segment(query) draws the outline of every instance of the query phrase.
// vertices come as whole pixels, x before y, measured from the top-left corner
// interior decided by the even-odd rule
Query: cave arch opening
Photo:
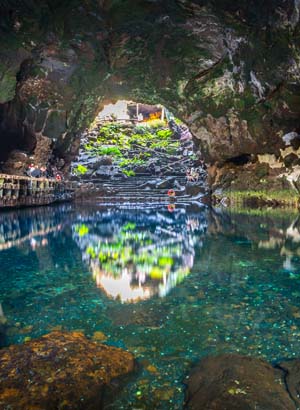
[[[199,170],[204,167],[192,135],[187,125],[173,115],[171,111],[162,104],[152,104],[123,99],[111,102],[103,106],[88,129],[84,131],[81,137],[79,152],[71,167],[71,174],[75,179],[86,180],[112,179],[138,177],[164,177],[173,176],[190,179],[195,182],[200,178]]]

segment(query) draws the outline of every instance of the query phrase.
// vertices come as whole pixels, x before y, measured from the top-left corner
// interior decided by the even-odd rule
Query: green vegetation
[[[124,158],[126,159],[122,159],[122,161],[118,164],[121,168],[125,168],[131,165],[137,165],[135,166],[144,165],[146,163],[145,161],[137,158]]]
[[[136,125],[135,127],[112,122],[102,126],[97,131],[98,135],[94,138],[84,145],[84,149],[91,155],[96,157],[107,156],[111,158],[112,164],[119,167],[123,174],[129,177],[136,175],[137,167],[146,167],[151,163],[151,159],[158,155],[174,155],[181,144],[173,139],[173,134],[165,122],[156,119],[145,123]],[[77,175],[84,175],[87,169],[81,165],[73,171]],[[97,129],[97,126],[94,122],[91,129]]]
[[[108,155],[117,156],[121,156],[121,152],[118,147],[113,147],[114,146],[110,147],[101,147],[98,152],[98,155]]]
[[[136,175],[135,171],[131,170],[123,170],[124,175],[126,175],[128,177],[132,177]]]
[[[295,208],[299,207],[299,195],[296,191],[290,190],[267,191],[263,190],[252,191],[250,190],[243,191],[226,191],[222,193],[221,198],[228,198],[230,205],[239,207],[240,206],[263,206],[280,207],[282,206]]]
[[[75,168],[74,173],[77,175],[82,175],[86,174],[86,173],[88,170],[88,168],[80,164]]]

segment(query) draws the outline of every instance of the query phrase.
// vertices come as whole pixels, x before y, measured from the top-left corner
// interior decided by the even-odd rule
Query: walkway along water
[[[74,182],[64,181],[58,181],[54,179],[40,178],[32,178],[24,176],[19,176],[3,174],[0,174],[0,208],[41,205],[45,205],[57,202],[72,200],[74,196],[75,186]]]

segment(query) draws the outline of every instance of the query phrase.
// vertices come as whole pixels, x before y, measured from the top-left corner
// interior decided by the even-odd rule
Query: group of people
[[[197,182],[199,179],[200,175],[199,171],[195,168],[192,167],[191,169],[187,169],[186,174],[187,182]]]
[[[25,172],[26,175],[30,177],[39,178],[54,178],[58,181],[62,181],[62,174],[55,168],[57,167],[53,167],[47,166],[49,167],[43,166],[39,167],[31,163]]]

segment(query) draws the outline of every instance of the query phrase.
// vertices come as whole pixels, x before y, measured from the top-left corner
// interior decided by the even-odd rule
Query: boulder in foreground
[[[218,356],[204,358],[192,371],[188,380],[187,403],[187,408],[191,410],[281,410],[296,410],[296,407],[287,390],[284,381],[285,373],[279,369],[273,367],[263,360],[251,357],[234,354],[226,354]]]
[[[16,345],[0,350],[0,408],[12,410],[90,410],[100,410],[104,389],[113,378],[127,374],[134,369],[134,358],[132,354],[121,349],[90,341],[82,334],[78,332],[67,333],[54,331],[40,338],[21,345]]]

